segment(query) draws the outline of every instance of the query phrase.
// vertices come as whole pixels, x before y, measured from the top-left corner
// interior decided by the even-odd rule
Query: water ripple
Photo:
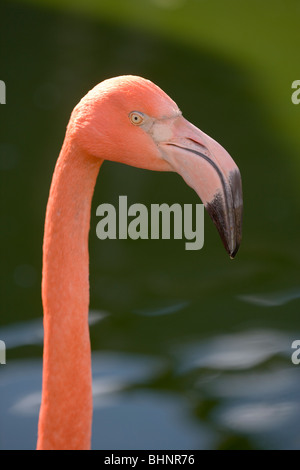
[[[284,402],[276,402],[272,403],[268,402],[249,403],[233,406],[220,412],[219,419],[222,423],[234,430],[241,432],[258,432],[271,430],[272,432],[274,427],[281,427],[288,423],[296,412],[298,415],[299,406],[299,402],[282,401]]]
[[[193,345],[189,344],[181,349],[179,355],[179,360],[181,372],[192,369],[202,367],[220,370],[229,370],[248,369],[260,364],[278,354],[287,355],[291,355],[291,340],[289,335],[277,331],[258,329],[260,330],[244,331],[232,334],[220,335]]]
[[[189,305],[189,301],[183,301],[175,303],[174,303],[164,306],[160,306],[156,308],[136,309],[133,313],[144,316],[154,316],[167,315],[175,313],[185,308]]]
[[[262,294],[257,294],[241,295],[237,296],[238,299],[248,303],[260,306],[267,307],[281,306],[286,304],[291,301],[300,298],[300,288],[295,289],[282,291]]]

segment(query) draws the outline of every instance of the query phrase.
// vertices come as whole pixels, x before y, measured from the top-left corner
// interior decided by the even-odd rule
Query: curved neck
[[[43,265],[42,296],[44,312],[44,343],[43,386],[38,435],[37,449],[86,449],[90,447],[92,415],[92,398],[91,355],[88,322],[89,294],[89,270],[88,239],[91,203],[96,180],[102,161],[83,154],[66,138],[54,171],[46,213],[43,253]]]

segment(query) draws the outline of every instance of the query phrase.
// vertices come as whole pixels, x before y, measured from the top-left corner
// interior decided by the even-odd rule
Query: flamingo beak
[[[158,144],[164,159],[168,162],[172,169],[182,176],[186,183],[194,189],[201,199],[218,230],[224,246],[230,257],[234,258],[240,246],[242,234],[242,215],[243,209],[242,186],[240,172],[234,161],[223,147],[181,116],[174,119],[171,124],[166,122],[158,124],[156,131],[160,137]]]

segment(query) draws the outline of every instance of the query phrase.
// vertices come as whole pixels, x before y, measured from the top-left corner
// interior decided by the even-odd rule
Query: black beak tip
[[[223,200],[221,196],[217,195],[212,202],[206,204],[206,208],[211,218],[216,226],[224,246],[227,252],[231,259],[234,259],[238,251],[240,246],[241,234],[241,217],[239,217],[237,227],[235,227],[235,232],[232,236],[229,229],[227,229],[227,219],[225,206]]]
[[[239,246],[241,245],[237,244],[235,248],[232,252],[229,252],[230,259],[234,259],[239,249]]]

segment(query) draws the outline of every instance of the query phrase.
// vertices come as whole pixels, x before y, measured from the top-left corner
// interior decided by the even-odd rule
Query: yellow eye
[[[141,125],[144,121],[144,117],[143,113],[134,111],[130,113],[129,116],[131,123],[135,125]]]

